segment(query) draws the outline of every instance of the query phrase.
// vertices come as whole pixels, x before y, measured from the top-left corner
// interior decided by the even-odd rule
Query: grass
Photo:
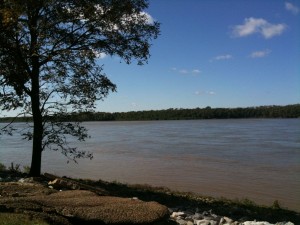
[[[26,225],[49,225],[49,223],[46,223],[46,222],[39,219],[34,219],[27,215],[11,213],[0,213],[0,225],[21,225],[19,224]]]

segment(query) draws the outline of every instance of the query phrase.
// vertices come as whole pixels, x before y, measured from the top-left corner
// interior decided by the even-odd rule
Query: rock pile
[[[207,212],[208,211],[201,212],[197,209],[196,208],[195,212],[189,211],[178,211],[178,209],[168,209],[171,213],[170,219],[176,222],[177,224],[182,225],[294,225],[293,223],[289,222],[279,222],[275,224],[272,224],[268,222],[262,221],[261,222],[255,221],[235,221],[232,219],[228,217],[223,216],[219,216],[215,214],[211,211]]]

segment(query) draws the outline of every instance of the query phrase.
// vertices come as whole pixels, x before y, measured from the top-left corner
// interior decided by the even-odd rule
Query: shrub
[[[31,167],[29,166],[23,166],[23,172],[27,174],[29,174],[30,170]]]
[[[36,219],[31,219],[29,216],[20,214],[10,213],[0,213],[0,225],[18,225],[22,224],[23,225],[49,225],[49,224],[42,220]]]
[[[20,169],[20,164],[15,164],[15,166],[13,162],[12,162],[10,167],[8,169],[9,171],[14,172],[21,172]]]
[[[0,163],[0,172],[3,171],[7,170],[6,169],[6,166],[4,164]]]

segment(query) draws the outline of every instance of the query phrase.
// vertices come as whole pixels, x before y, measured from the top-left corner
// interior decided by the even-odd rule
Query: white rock
[[[274,225],[294,225],[294,223],[290,222],[279,222]]]
[[[225,223],[229,223],[229,224],[233,222],[233,220],[227,217],[223,217],[223,219],[227,222]]]
[[[232,219],[231,221],[231,219],[227,217],[224,217],[220,219],[219,224],[220,225],[231,225],[233,221]]]
[[[268,223],[270,222],[262,221],[258,221],[260,222],[254,221],[247,221],[241,224],[246,225],[275,225],[273,224]]]
[[[199,220],[203,219],[203,215],[199,213],[196,212],[193,217],[194,220]]]
[[[23,183],[25,183],[27,181],[23,178],[22,178],[18,180],[18,182]]]
[[[181,216],[184,216],[186,214],[183,212],[173,212],[171,216],[173,218]]]
[[[187,221],[186,221],[182,219],[180,219],[176,220],[177,223],[181,225],[187,225]]]
[[[202,219],[204,220],[196,220],[195,219],[194,224],[199,225],[217,225],[217,222],[213,220],[208,220]]]

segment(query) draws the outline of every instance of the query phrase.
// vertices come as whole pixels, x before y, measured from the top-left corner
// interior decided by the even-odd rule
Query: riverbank
[[[61,178],[74,183],[78,185],[63,188],[64,190],[69,189],[77,189],[84,186],[84,190],[91,186],[93,194],[97,190],[101,190],[108,196],[129,199],[137,199],[146,202],[156,202],[161,205],[166,206],[169,210],[169,215],[168,219],[164,219],[163,224],[177,223],[183,225],[201,224],[206,221],[212,224],[254,224],[246,221],[269,221],[263,224],[285,224],[289,221],[294,224],[300,224],[300,214],[296,212],[281,208],[278,202],[274,202],[273,206],[268,207],[264,206],[260,206],[248,200],[239,200],[219,199],[197,195],[192,193],[180,192],[175,192],[167,188],[161,187],[154,187],[147,185],[131,185],[114,182],[108,182],[100,180],[96,181],[92,180],[81,179]],[[51,187],[49,187],[49,178],[43,175],[40,179],[26,178],[26,174],[21,173],[1,172],[0,177],[1,183],[13,182],[26,183],[36,182],[51,192]],[[23,195],[25,193],[12,193],[15,197]]]

